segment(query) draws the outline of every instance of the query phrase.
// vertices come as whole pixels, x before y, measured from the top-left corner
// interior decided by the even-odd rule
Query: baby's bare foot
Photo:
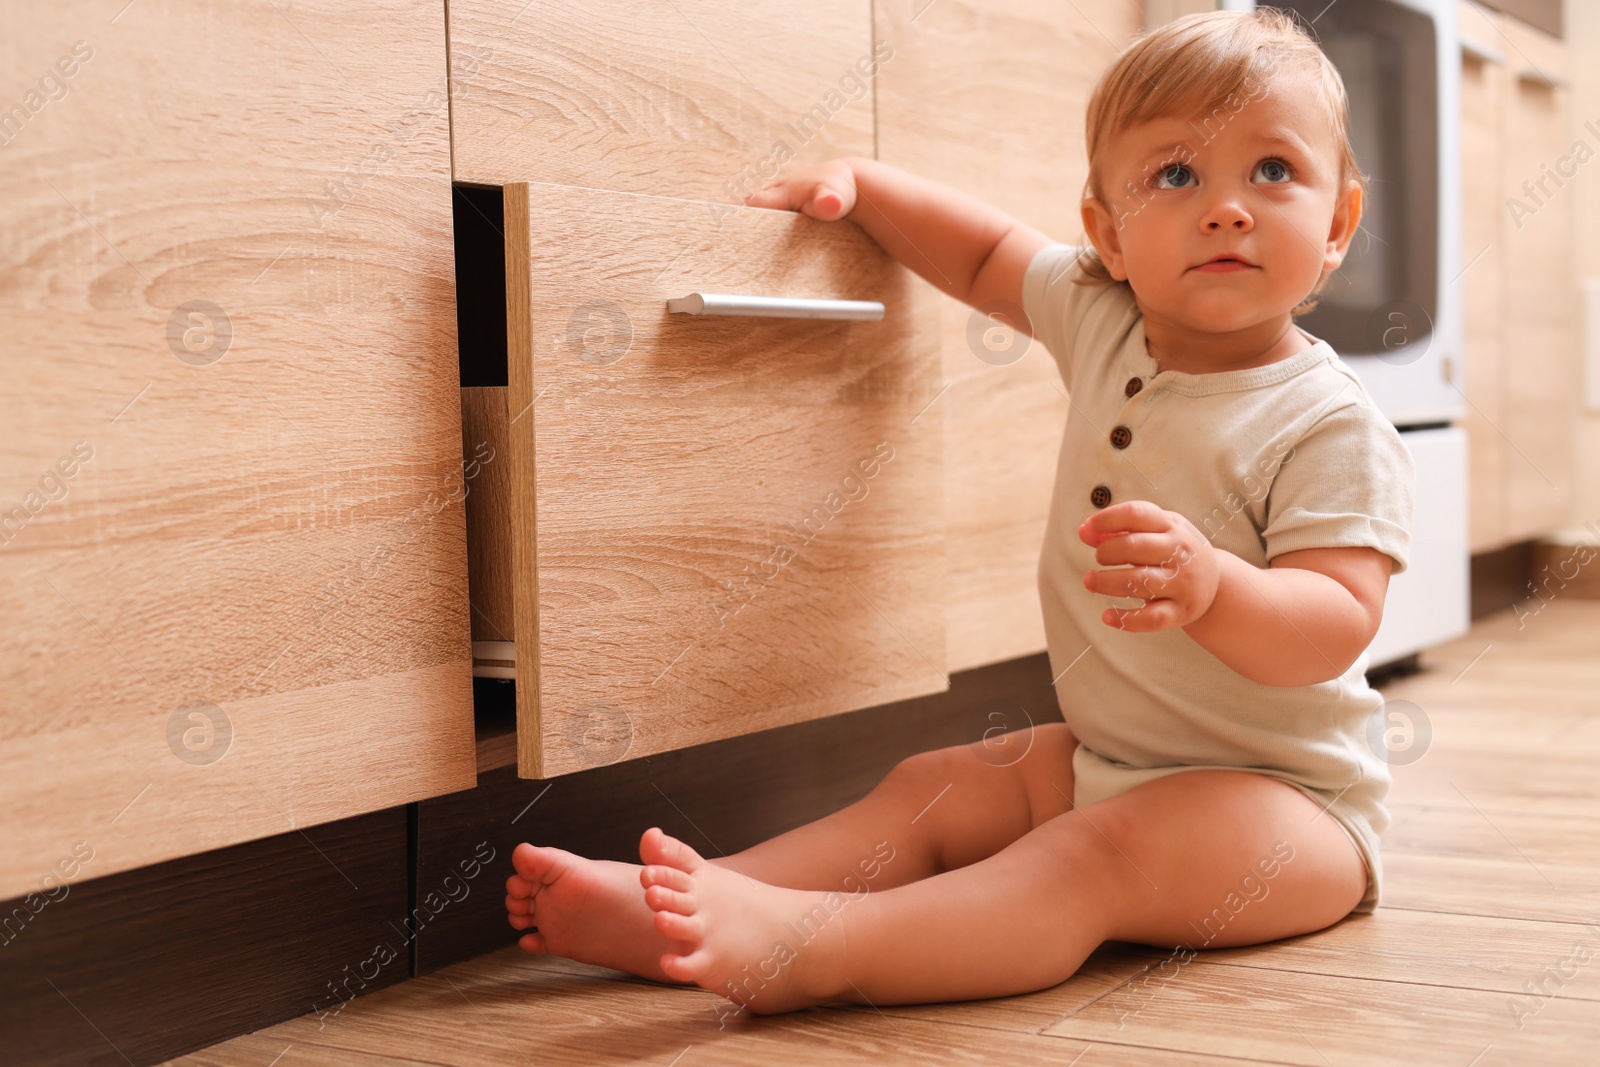
[[[850,902],[848,895],[778,888],[746,877],[729,868],[708,862],[686,844],[653,827],[642,837],[640,853],[646,865],[641,875],[647,903],[655,912],[656,930],[679,946],[664,953],[659,966],[674,980],[692,982],[762,1015],[789,1011],[841,998],[844,985],[842,907]]]
[[[550,953],[583,962],[618,969],[661,982],[686,985],[688,980],[669,977],[660,965],[664,954],[691,951],[686,945],[671,940],[658,930],[653,910],[646,904],[638,865],[603,860],[591,860],[563,850],[522,843],[512,853],[512,863],[518,873],[508,878],[506,904],[510,925],[519,930],[531,930],[518,941],[521,948],[532,953]]]

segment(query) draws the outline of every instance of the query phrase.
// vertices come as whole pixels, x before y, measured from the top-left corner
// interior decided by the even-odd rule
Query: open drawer
[[[519,774],[548,777],[945,689],[943,457],[938,348],[928,304],[911,277],[852,222],[824,223],[793,213],[546,184],[505,186],[508,385],[462,390],[475,673],[516,681]],[[882,303],[880,321],[711,315],[668,311],[668,304],[692,293]]]

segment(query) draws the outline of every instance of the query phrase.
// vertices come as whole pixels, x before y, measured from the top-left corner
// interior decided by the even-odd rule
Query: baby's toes
[[[508,898],[506,902],[507,917],[510,925],[519,930],[527,929],[537,925],[538,921],[534,912],[533,900],[526,898]]]
[[[692,983],[697,982],[710,971],[713,963],[713,956],[708,950],[701,949],[684,955],[664,954],[660,961],[664,973],[676,981]]]
[[[575,856],[564,849],[532,845],[524,841],[510,852],[510,864],[528,885],[531,893],[535,893],[559,878],[581,857]]]
[[[506,886],[506,892],[508,896],[517,897],[529,897],[533,895],[536,887],[518,874],[507,877]]]
[[[641,883],[647,890],[653,886],[661,886],[681,892],[689,891],[693,886],[693,880],[690,875],[675,867],[660,865],[649,865],[641,868],[640,877]]]
[[[692,893],[681,892],[658,885],[652,885],[645,890],[645,901],[654,911],[661,912],[666,911],[686,916],[694,915],[698,909],[698,901]]]
[[[517,945],[525,951],[534,954],[545,954],[548,950],[547,944],[541,934],[534,932],[523,935],[519,940]]]
[[[684,915],[671,911],[657,911],[655,915],[655,925],[662,934],[673,940],[687,942],[689,946],[698,946],[705,936],[705,925],[703,919],[697,916]]]
[[[694,849],[682,841],[664,833],[659,827],[652,827],[645,832],[641,839],[640,853],[643,864],[668,866],[691,874],[706,862]]]
[[[517,873],[534,891],[552,881],[556,875],[562,855],[561,850],[534,846],[525,842],[516,846],[512,854],[512,863]]]

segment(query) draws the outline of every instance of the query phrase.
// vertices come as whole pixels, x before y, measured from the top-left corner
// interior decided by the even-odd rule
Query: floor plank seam
[[[1524,995],[1522,990],[1509,990],[1444,982],[1355,974],[1326,970],[1309,970],[1302,967],[1276,967],[1231,960],[1208,960],[1198,959],[1191,962],[1204,962],[1211,966],[1229,967],[1270,972],[1276,974],[1299,974],[1314,978],[1326,978],[1365,982],[1379,982],[1398,985],[1445,989],[1458,989],[1463,991],[1496,994]],[[1600,1003],[1600,989],[1593,996],[1575,996],[1568,994],[1548,994],[1553,998],[1589,1003]]]
[[[1047,1024],[1035,1033],[1043,1036],[1043,1031],[1069,1019],[1130,984],[1134,980],[1148,973],[1153,965],[1147,963],[1137,972],[1127,977],[1119,983]]]
[[[1547,922],[1591,928],[1596,925],[1596,921],[1579,918],[1568,918],[1547,916],[1511,915],[1505,914],[1454,910],[1442,907],[1428,907],[1409,905],[1384,904],[1383,907],[1395,910],[1435,914],[1443,914],[1503,921]]]
[[[1186,1056],[1229,1062],[1244,1062],[1270,1065],[1268,1067],[1304,1067],[1292,1060],[1265,1059],[1232,1053],[1212,1053],[1161,1045],[1148,1045],[1131,1042],[1122,1042],[1099,1038],[1092,1040],[1065,1034],[1041,1034],[1040,1036],[1053,1040],[1073,1040],[1087,1042],[1091,1048],[1096,1043],[1118,1047],[1179,1054]]]

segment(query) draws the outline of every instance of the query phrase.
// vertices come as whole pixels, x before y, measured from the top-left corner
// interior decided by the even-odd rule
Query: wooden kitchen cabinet
[[[285,5],[33,5],[8,11],[0,64],[10,75],[0,136],[0,315],[7,331],[0,373],[0,578],[6,603],[0,650],[0,898],[56,899],[62,884],[467,788],[475,783],[453,294],[443,9],[430,0],[346,4],[327,1]]]
[[[1505,543],[1505,491],[1507,449],[1498,429],[1504,422],[1503,362],[1505,302],[1503,256],[1498,249],[1504,213],[1502,141],[1509,77],[1497,34],[1491,44],[1484,31],[1494,29],[1469,16],[1471,5],[1462,4],[1460,18],[1464,38],[1461,78],[1462,265],[1464,329],[1464,394],[1469,402],[1462,419],[1469,441],[1469,548],[1474,552],[1495,549]]]
[[[520,774],[548,777],[945,689],[944,456],[936,348],[917,337],[929,320],[927,293],[852,222],[823,223],[795,213],[741,207],[714,221],[699,201],[522,182],[504,188],[509,385],[463,389],[463,445],[469,466],[482,465],[468,498],[475,651],[480,664],[515,669]],[[695,293],[881,301],[887,310],[876,323],[669,314],[666,301]]]
[[[1085,0],[1066,6],[1044,0],[1004,0],[995,4],[947,0],[941,3],[877,3],[875,36],[893,43],[894,56],[877,77],[878,159],[983,198],[1062,241],[1085,242],[1079,208],[1087,173],[1083,118],[1091,91],[1105,69],[1142,28],[1139,6],[1116,0]],[[1011,335],[1002,309],[996,321],[919,279],[915,283],[935,294],[945,391],[938,402],[946,425],[947,618],[949,667],[953,672],[1037,652],[1045,648],[1036,572],[1069,401],[1056,364],[1041,344]]]
[[[1516,19],[1464,2],[1459,9],[1463,49],[1462,67],[1463,279],[1465,294],[1466,425],[1470,444],[1470,548],[1479,553],[1537,537],[1567,522],[1572,495],[1576,345],[1571,309],[1574,293],[1569,254],[1571,195],[1560,187],[1577,175],[1566,127],[1566,50],[1561,41]]]
[[[800,9],[784,4],[702,0],[643,5],[612,0],[567,0],[530,6],[525,0],[453,0],[448,6],[454,87],[453,127],[455,180],[486,185],[540,181],[688,198],[734,208],[784,168],[873,151],[872,81],[885,52],[873,42],[869,0],[814,0]]]

